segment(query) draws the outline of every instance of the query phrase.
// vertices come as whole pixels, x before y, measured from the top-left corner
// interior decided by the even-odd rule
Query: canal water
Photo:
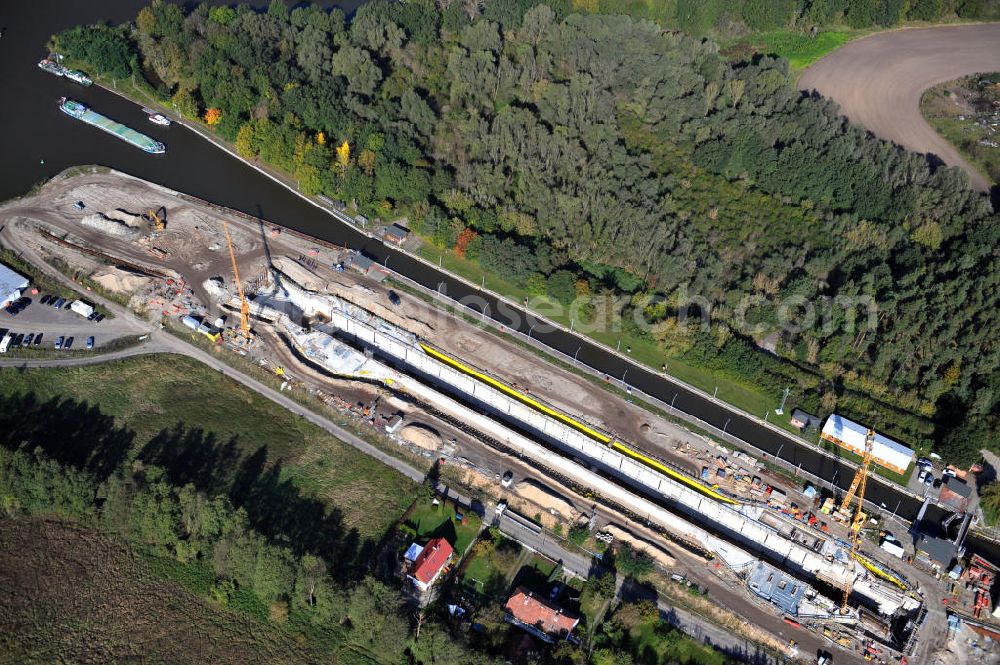
[[[502,318],[495,300],[411,257],[394,250],[340,222],[178,124],[167,128],[151,124],[138,106],[98,87],[85,88],[40,70],[35,63],[46,55],[45,45],[51,34],[76,25],[104,21],[118,23],[131,20],[146,2],[142,0],[111,0],[99,3],[69,3],[57,0],[3,3],[0,9],[0,90],[4,91],[0,112],[0,201],[23,194],[36,184],[73,165],[101,164],[338,244],[358,249],[424,285],[456,297],[480,295],[498,320],[527,333],[534,323],[522,315],[515,321]],[[726,431],[823,478],[836,478],[839,486],[847,488],[853,473],[848,467],[819,454],[806,445],[798,445],[760,425],[755,419],[734,415],[711,400],[675,384],[658,374],[558,329],[547,331],[536,326],[533,334],[547,344],[614,378],[627,374],[628,384]],[[123,142],[61,114],[56,100],[69,95],[111,118],[131,126],[163,142],[168,147],[165,155],[148,155]],[[907,519],[915,517],[921,503],[880,483],[868,484],[868,498]],[[1000,548],[987,543],[976,543],[975,547],[991,559],[1000,561]],[[364,0],[318,3],[341,8],[350,15]],[[940,510],[930,509],[927,516],[936,521],[943,517]]]

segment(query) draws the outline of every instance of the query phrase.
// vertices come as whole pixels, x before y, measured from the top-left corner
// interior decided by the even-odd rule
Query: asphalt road
[[[974,73],[1000,71],[1000,23],[992,23],[899,30],[877,34],[851,42],[823,58],[806,70],[797,82],[800,89],[813,90],[836,101],[849,119],[866,127],[876,135],[913,151],[935,155],[946,164],[964,169],[969,175],[972,186],[979,191],[989,190],[990,182],[962,158],[952,145],[933,130],[920,113],[919,102],[923,92],[934,85]]]
[[[579,577],[588,578],[596,568],[601,568],[599,564],[590,556],[580,552],[566,549],[543,529],[533,528],[528,520],[514,516],[505,511],[499,522],[498,527],[501,532],[531,549],[549,558],[562,564],[564,569]]]

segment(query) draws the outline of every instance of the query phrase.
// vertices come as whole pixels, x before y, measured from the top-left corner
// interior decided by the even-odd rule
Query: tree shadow
[[[234,436],[223,444],[217,444],[214,433],[207,433],[199,428],[186,428],[180,421],[171,428],[162,430],[143,446],[138,458],[148,464],[154,464],[164,468],[173,484],[181,486],[191,483],[206,494],[213,495],[231,492],[241,455],[238,445],[238,437]]]
[[[170,482],[178,486],[190,483],[206,494],[227,496],[235,507],[246,510],[250,526],[274,544],[287,547],[297,555],[312,553],[326,560],[333,578],[344,581],[367,569],[374,559],[378,544],[370,539],[362,540],[357,528],[348,528],[343,522],[343,513],[338,507],[329,507],[321,500],[305,495],[284,472],[281,460],[269,461],[267,446],[260,446],[251,454],[242,453],[236,436],[222,443],[212,433],[178,423],[171,428],[162,430],[139,451],[139,459],[163,468]]]
[[[371,567],[379,544],[371,539],[362,539],[357,529],[345,526],[341,509],[327,506],[322,500],[305,495],[283,471],[281,460],[269,461],[265,445],[248,454],[241,450],[237,436],[220,442],[215,434],[179,423],[159,432],[144,444],[137,444],[134,431],[116,425],[115,419],[87,402],[57,397],[42,402],[34,393],[0,396],[0,444],[9,449],[40,450],[50,459],[90,473],[101,483],[119,470],[125,470],[131,454],[144,463],[162,468],[170,484],[180,487],[189,483],[208,496],[226,495],[235,507],[246,510],[250,525],[274,544],[287,547],[298,555],[313,553],[325,559],[334,578],[346,582]],[[454,526],[448,521],[445,526],[450,527],[449,541],[454,542]]]
[[[10,449],[42,449],[47,456],[66,465],[91,473],[99,481],[104,481],[124,462],[135,440],[135,432],[116,426],[114,418],[102,413],[98,407],[72,399],[56,397],[42,403],[33,392],[19,395],[0,396],[0,444]]]

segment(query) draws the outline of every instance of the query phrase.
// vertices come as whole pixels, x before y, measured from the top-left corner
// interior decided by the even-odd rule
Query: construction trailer
[[[83,301],[78,299],[73,301],[70,306],[70,309],[81,316],[87,318],[94,314],[94,307]]]

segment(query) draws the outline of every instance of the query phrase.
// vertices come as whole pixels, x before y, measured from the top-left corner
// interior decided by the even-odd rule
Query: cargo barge
[[[111,134],[133,145],[150,154],[161,154],[165,152],[164,144],[155,140],[148,136],[93,111],[81,103],[64,97],[60,99],[59,108],[68,115]]]

